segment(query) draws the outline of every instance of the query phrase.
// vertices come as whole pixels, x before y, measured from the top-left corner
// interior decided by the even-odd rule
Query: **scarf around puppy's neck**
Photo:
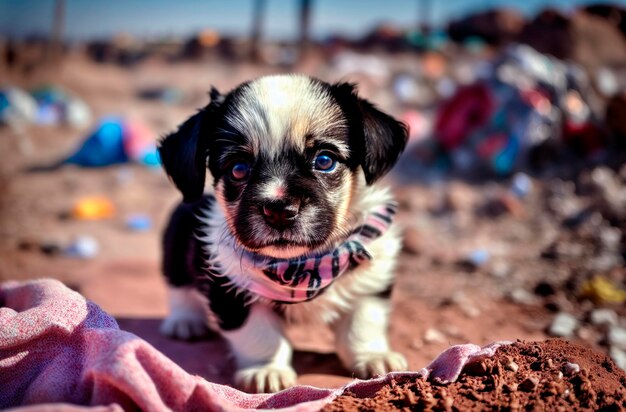
[[[328,251],[313,255],[308,255],[287,259],[272,258],[256,253],[244,252],[241,263],[241,269],[245,276],[231,278],[232,284],[245,289],[261,297],[271,300],[284,303],[294,303],[308,301],[317,296],[343,274],[372,259],[372,255],[367,249],[367,245],[384,234],[389,228],[396,211],[396,202],[390,202],[379,205],[370,210],[363,223],[352,231],[351,235],[337,247]]]

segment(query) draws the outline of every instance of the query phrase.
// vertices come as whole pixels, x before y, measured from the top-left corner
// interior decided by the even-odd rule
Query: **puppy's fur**
[[[290,258],[330,250],[342,242],[363,220],[373,206],[391,200],[390,193],[375,183],[393,166],[406,144],[407,133],[403,125],[357,96],[353,86],[345,83],[331,85],[305,76],[284,75],[265,77],[243,84],[226,95],[211,91],[211,102],[162,141],[159,150],[164,168],[183,195],[184,201],[175,211],[165,232],[163,269],[169,282],[171,313],[162,325],[162,332],[178,338],[190,338],[204,333],[209,326],[218,330],[229,342],[237,362],[236,384],[250,391],[276,391],[295,384],[296,375],[290,364],[292,349],[283,332],[284,319],[329,323],[335,330],[338,355],[349,370],[362,377],[407,368],[404,357],[390,349],[387,338],[389,302],[396,256],[400,247],[400,238],[394,226],[367,246],[373,260],[341,276],[320,295],[309,301],[291,304],[270,301],[233,284],[232,280],[242,276],[238,253],[249,251],[276,258]],[[325,154],[337,161],[331,170],[318,170],[315,159]],[[211,174],[214,195],[203,194],[207,167]],[[277,206],[283,214],[273,215],[269,208]]]

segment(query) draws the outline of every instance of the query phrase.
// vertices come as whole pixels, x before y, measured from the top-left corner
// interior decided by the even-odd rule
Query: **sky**
[[[253,0],[66,0],[66,12],[64,32],[66,38],[72,40],[86,40],[105,37],[121,32],[144,38],[170,36],[186,36],[205,28],[215,29],[224,33],[239,35],[249,33],[252,17]],[[403,27],[415,27],[420,21],[420,5],[423,0],[313,0],[311,28],[314,37],[322,38],[332,33],[337,33],[353,37],[361,35],[377,24],[383,22],[393,23]],[[437,26],[476,11],[503,6],[515,9],[530,17],[547,6],[556,7],[566,11],[571,10],[576,6],[594,2],[590,0],[430,0],[432,5],[431,20]],[[55,0],[0,0],[0,34],[11,37],[21,37],[33,34],[45,34],[50,33]],[[266,0],[264,27],[267,38],[288,40],[295,39],[298,33],[298,0]],[[617,0],[613,3],[626,6],[626,0]]]

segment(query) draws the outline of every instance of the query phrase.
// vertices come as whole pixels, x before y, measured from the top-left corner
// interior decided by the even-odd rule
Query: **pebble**
[[[518,371],[519,367],[520,366],[516,363],[511,359],[510,359],[508,363],[505,366],[506,369],[511,371],[515,373],[516,372]]]
[[[619,349],[615,347],[611,347],[609,351],[610,356],[617,365],[620,368],[625,371],[626,371],[626,351]]]
[[[565,375],[570,376],[576,374],[578,374],[580,371],[580,367],[578,364],[574,363],[567,362],[565,365]]]
[[[538,386],[539,381],[538,377],[530,376],[524,380],[519,386],[519,389],[524,391],[529,392],[533,390]]]
[[[551,324],[547,332],[552,336],[565,337],[571,337],[574,332],[579,324],[578,320],[569,313],[561,312],[556,315]]]
[[[504,278],[510,276],[513,272],[512,267],[506,262],[502,261],[494,262],[489,271],[489,275],[498,278]]]
[[[622,233],[620,229],[611,227],[604,227],[600,232],[599,239],[603,249],[615,252],[617,252],[621,250]]]
[[[540,301],[536,296],[526,290],[521,288],[518,288],[513,290],[508,294],[512,302],[520,304],[531,305],[536,304]]]
[[[604,253],[599,256],[595,257],[591,259],[587,262],[586,267],[589,271],[594,272],[607,272],[616,267],[621,267],[623,263],[623,259],[619,255],[607,253]]]
[[[444,343],[446,340],[445,335],[436,329],[430,328],[426,330],[426,331],[423,338],[424,342],[428,344],[435,343]]]
[[[614,325],[609,328],[607,335],[607,340],[610,346],[626,351],[626,329],[618,326]]]
[[[616,312],[610,309],[596,309],[591,312],[590,317],[590,321],[593,325],[598,326],[606,326],[617,325],[618,321],[618,316]]]

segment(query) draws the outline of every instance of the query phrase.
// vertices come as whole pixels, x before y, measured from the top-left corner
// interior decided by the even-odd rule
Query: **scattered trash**
[[[560,312],[555,317],[549,327],[548,332],[551,336],[564,337],[571,337],[577,328],[579,324],[578,320],[575,317],[568,313]]]
[[[611,347],[609,350],[609,354],[618,367],[626,371],[626,351],[621,350],[615,347]]]
[[[596,309],[591,312],[590,317],[590,321],[592,325],[599,326],[606,326],[617,325],[618,321],[618,316],[616,312],[610,309]]]
[[[523,173],[519,172],[513,176],[511,186],[511,190],[513,194],[520,198],[524,198],[529,195],[533,188],[533,183],[529,176]]]
[[[606,142],[599,129],[595,125],[584,87],[588,82],[583,72],[578,67],[541,54],[526,45],[511,45],[495,58],[489,67],[481,73],[473,84],[461,87],[447,100],[441,104],[437,112],[434,130],[434,137],[457,171],[477,173],[486,172],[503,176],[534,166],[535,159],[543,147],[567,144],[581,146],[585,156],[596,156],[595,150],[605,147]],[[514,191],[517,195],[523,198],[532,187],[526,175],[519,175]]]
[[[146,231],[152,229],[152,222],[149,216],[141,214],[130,215],[126,220],[126,225],[130,230],[135,231]]]
[[[462,258],[459,263],[465,267],[469,270],[475,270],[483,266],[490,260],[491,256],[487,250],[483,249],[477,249],[472,251]]]
[[[81,100],[71,95],[58,87],[52,86],[44,86],[33,90],[31,94],[37,103],[37,112],[35,122],[42,125],[67,124],[71,126],[79,128],[87,126],[91,120],[91,112],[88,106]]]
[[[73,208],[71,213],[73,218],[83,220],[94,220],[110,218],[115,215],[115,208],[112,202],[105,197],[87,197],[78,201]]]
[[[588,298],[598,305],[615,303],[620,304],[626,302],[626,291],[620,289],[611,281],[601,276],[595,276],[583,284],[581,288],[581,296]]]
[[[539,303],[539,299],[534,295],[528,291],[524,289],[520,288],[516,288],[511,291],[508,295],[511,301],[518,304],[529,305],[535,305]]]
[[[610,346],[615,347],[621,350],[626,350],[626,328],[621,327],[616,325],[609,326],[609,329],[607,335],[607,340]]]
[[[18,246],[19,250],[37,250],[47,255],[54,255],[60,253],[63,249],[63,245],[61,241],[57,239],[53,238],[49,238],[40,240],[39,239],[27,238],[19,241]]]
[[[177,104],[183,101],[184,97],[184,93],[179,89],[172,87],[154,87],[142,89],[137,92],[138,97],[145,100],[158,101],[169,104]]]
[[[10,124],[26,122],[27,123],[33,122],[36,118],[37,114],[37,103],[27,92],[15,87],[10,87],[6,88],[0,89],[0,124]]]
[[[96,239],[90,236],[86,235],[82,235],[74,239],[63,251],[65,256],[83,259],[89,259],[94,257],[98,255],[99,249],[99,245]]]
[[[152,167],[160,165],[156,149],[155,140],[156,135],[148,126],[141,122],[113,117],[103,119],[93,132],[85,139],[80,147],[62,163],[79,165],[86,167],[100,167],[134,161]]]

